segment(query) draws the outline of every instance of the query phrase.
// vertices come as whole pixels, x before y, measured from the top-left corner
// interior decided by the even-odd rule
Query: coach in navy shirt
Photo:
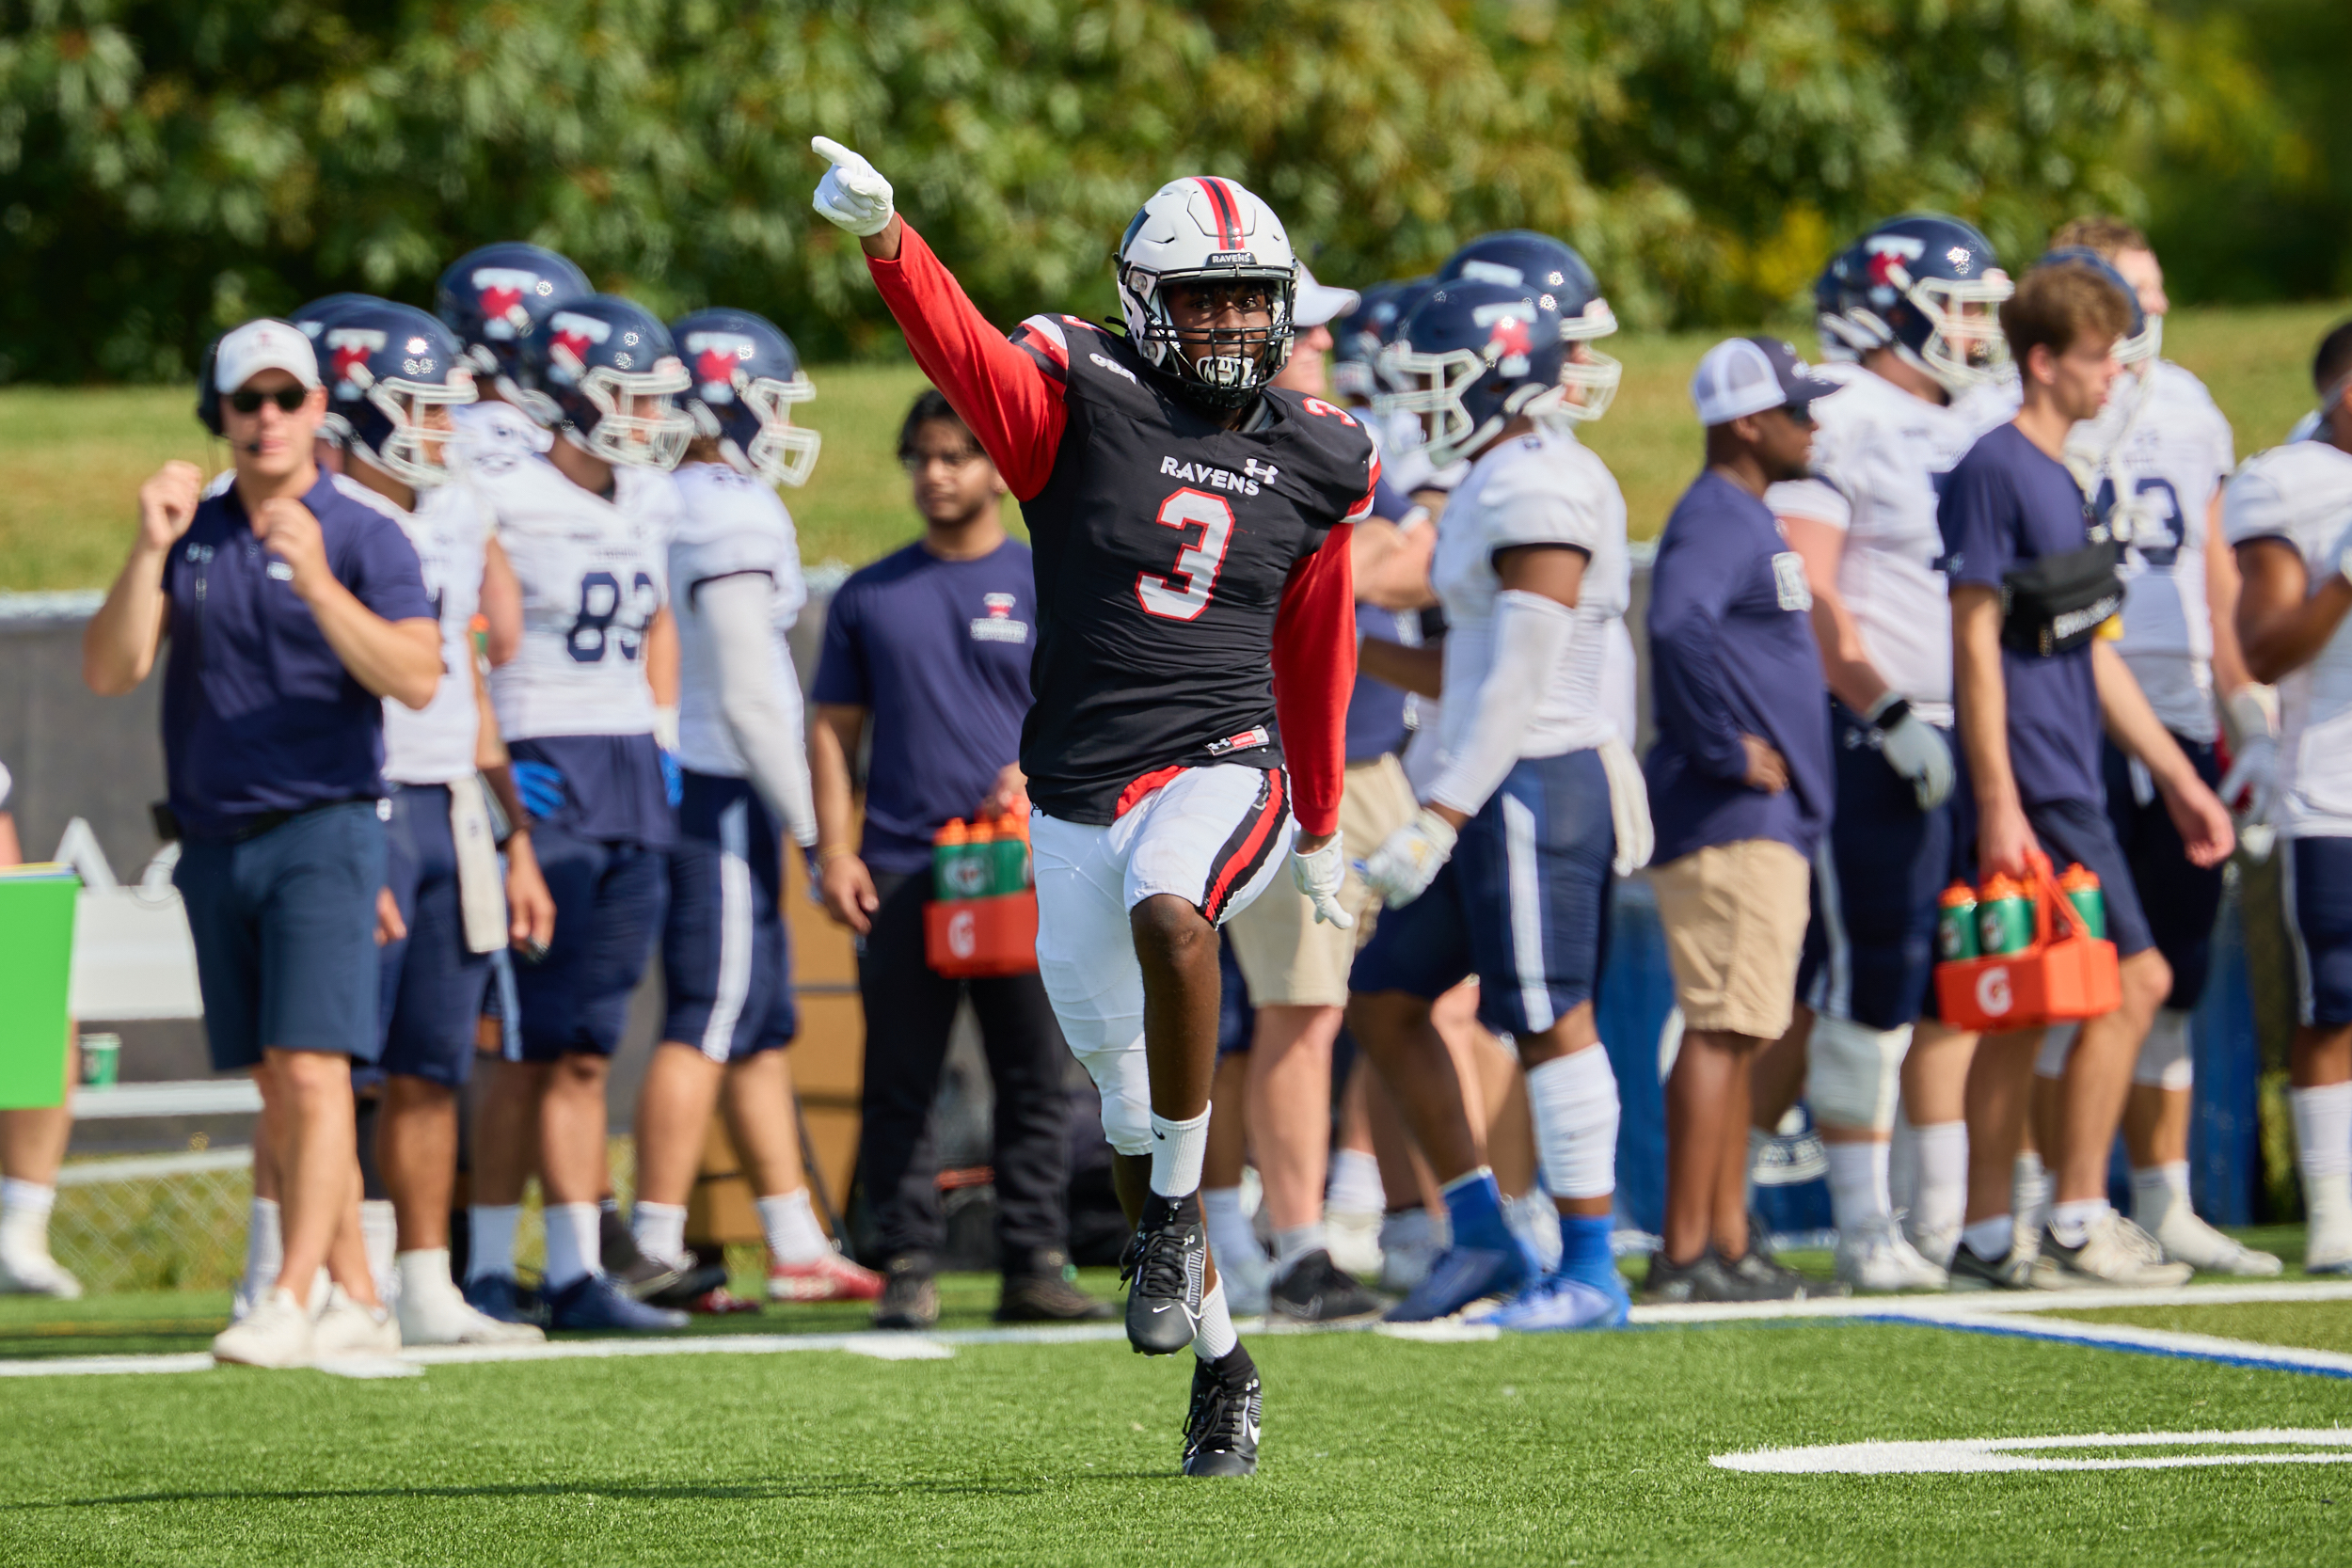
[[[1808,913],[1809,861],[1830,816],[1832,786],[1824,686],[1803,562],[1787,545],[1762,495],[1771,483],[1805,476],[1812,444],[1811,401],[1831,391],[1778,339],[1730,339],[1701,359],[1692,394],[1707,436],[1707,468],[1670,515],[1656,559],[1647,621],[1658,738],[1645,766],[1656,840],[1651,876],[1684,1020],[1684,1038],[1669,1082],[1667,1207],[1663,1244],[1651,1262],[1649,1294],[1667,1300],[1765,1299],[1801,1293],[1794,1276],[1750,1248],[1739,1170],[1745,1159],[1753,1053],[1790,1026],[1796,967]]]
[[[924,539],[851,575],[827,607],[808,752],[818,825],[818,882],[826,910],[856,934],[866,1029],[860,1174],[881,1239],[885,1276],[877,1326],[928,1328],[938,1314],[934,1272],[946,1234],[928,1126],[958,1005],[969,995],[995,1090],[993,1163],[1004,1282],[1000,1320],[1075,1320],[1108,1314],[1067,1280],[1068,1051],[1037,974],[969,980],[941,977],[926,962],[924,911],[931,891],[932,837],[948,820],[1028,808],[1018,755],[1036,623],[1031,551],[1007,537],[998,515],[1006,486],[976,439],[938,392],[926,391],[905,420],[898,451],[928,529]],[[863,839],[854,848],[851,767],[871,724]]]
[[[2016,419],[1981,437],[1949,472],[1938,509],[1952,599],[1956,712],[1978,816],[1978,871],[2023,877],[2032,863],[2087,865],[2102,881],[2107,935],[2122,957],[2122,1006],[2084,1024],[2062,1068],[2061,1110],[2043,1159],[2057,1173],[2056,1200],[2034,1263],[2011,1256],[2009,1171],[2021,1141],[2025,1081],[2045,1032],[2038,1027],[1982,1038],[1970,1083],[2003,1083],[2006,1092],[1970,1096],[1979,1112],[1969,1118],[1970,1198],[1963,1239],[1950,1265],[1956,1281],[2018,1289],[2042,1276],[2059,1284],[2168,1285],[2186,1279],[2187,1266],[2148,1262],[2147,1241],[2106,1203],[2107,1161],[2141,1042],[2172,986],[2102,799],[2101,733],[2145,765],[2195,864],[2216,865],[2233,845],[2228,815],[2153,712],[2106,633],[2120,627],[2114,546],[2062,459],[2069,429],[2097,414],[2120,368],[2114,348],[2131,322],[2122,280],[2083,262],[2057,262],[2032,268],[2001,308],[2001,325],[2021,375],[2023,407]]]
[[[360,1239],[350,1063],[377,1053],[375,908],[384,875],[382,700],[421,709],[442,677],[438,630],[415,552],[396,521],[317,468],[312,449],[326,403],[310,341],[287,323],[262,320],[238,328],[218,342],[199,415],[232,447],[234,483],[205,499],[193,464],[169,463],[140,489],[140,529],[126,563],[85,633],[85,682],[100,695],[125,694],[144,679],[167,637],[163,715],[170,807],[183,842],[174,879],[187,905],[215,1069],[252,1071],[262,1090],[281,1188],[283,1266],[277,1290],[215,1344],[220,1358],[283,1367],[338,1352],[396,1348],[399,1340],[374,1296]],[[344,1291],[314,1325],[305,1303],[323,1263]]]

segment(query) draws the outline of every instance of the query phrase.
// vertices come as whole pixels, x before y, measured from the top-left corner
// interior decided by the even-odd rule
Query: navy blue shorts
[[[207,1038],[215,1071],[239,1071],[260,1065],[264,1048],[337,1053],[372,1064],[378,1054],[376,902],[385,876],[387,835],[374,803],[361,801],[313,809],[246,841],[188,839],[172,874],[183,900],[196,953]]]
[[[1218,1057],[1237,1052],[1248,1052],[1254,1039],[1254,1013],[1230,930],[1219,930],[1219,956],[1221,983],[1218,1042]]]
[[[1349,986],[1359,993],[1396,990],[1433,1001],[1474,972],[1481,980],[1479,1016],[1490,1030],[1516,1036],[1540,1032],[1594,997],[1606,955],[1607,913],[1614,843],[1606,775],[1597,752],[1581,751],[1517,762],[1496,793],[1463,830],[1451,859],[1419,899],[1382,912],[1371,940],[1356,958]]]
[[[611,1055],[620,1047],[630,1001],[661,930],[667,886],[665,853],[634,842],[584,839],[544,822],[532,832],[535,854],[557,911],[552,940],[544,959],[515,965],[521,1060],[546,1063],[568,1054]]]
[[[725,1063],[787,1045],[797,1032],[787,928],[782,912],[783,839],[776,821],[748,781],[689,771],[684,772],[679,837],[670,861],[670,899],[662,944],[667,1006],[662,1039],[695,1046],[713,1061]]]
[[[1931,994],[1939,895],[1959,874],[1958,858],[1963,851],[1960,823],[1974,824],[1965,769],[1951,732],[1939,731],[1954,750],[1957,780],[1952,797],[1932,811],[1920,810],[1914,784],[1885,762],[1877,728],[1833,699],[1831,706],[1836,810],[1814,858],[1810,920],[1798,973],[1797,996],[1812,1010],[1883,1031],[1909,1025],[1922,1015]]]
[[[2202,995],[2210,971],[2212,938],[2222,897],[2225,864],[2201,869],[2190,863],[2183,841],[2160,796],[2140,804],[2132,784],[2129,758],[2109,740],[2102,745],[2106,813],[2128,863],[2141,906],[2145,909],[2154,944],[2172,969],[2172,989],[2164,1006],[2172,1009],[2194,1010]],[[2208,786],[2217,786],[2221,774],[2216,745],[2174,737]]]
[[[385,1073],[415,1077],[455,1088],[467,1083],[475,1051],[475,1037],[490,974],[490,955],[470,953],[466,943],[447,784],[392,785],[392,816],[388,826],[386,886],[393,895],[409,935],[380,949],[382,1049],[378,1064]]]
[[[2299,991],[2299,1022],[2307,1026],[2336,1028],[2352,1023],[2352,837],[2303,837],[2284,843],[2285,900]]]
[[[2128,958],[2156,945],[2125,855],[2104,808],[2086,801],[2063,800],[2026,805],[2027,823],[2056,871],[2061,874],[2070,863],[2081,863],[2099,878],[2104,896],[2107,940],[2115,943],[2120,958]],[[1968,881],[1976,882],[1974,832],[1970,835]]]

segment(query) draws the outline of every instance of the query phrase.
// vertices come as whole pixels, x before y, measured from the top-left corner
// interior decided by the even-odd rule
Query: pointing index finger
[[[820,135],[812,137],[811,146],[813,150],[833,164],[855,166],[866,162],[857,153],[833,139]]]

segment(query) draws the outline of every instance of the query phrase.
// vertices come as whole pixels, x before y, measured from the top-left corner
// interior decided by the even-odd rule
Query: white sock
[[[2154,1235],[2176,1202],[2185,1209],[2192,1209],[2189,1168],[2185,1161],[2176,1161],[2151,1167],[2134,1167],[2132,1175],[2134,1222]]]
[[[1899,1099],[1898,1112],[1890,1138],[1889,1184],[1888,1191],[1892,1209],[1898,1213],[1917,1209],[1917,1185],[1920,1180],[1916,1128],[1909,1120]]]
[[[401,1299],[415,1303],[441,1303],[456,1296],[455,1287],[451,1275],[448,1248],[405,1250],[397,1254],[394,1260]]]
[[[2012,1168],[2012,1205],[2014,1213],[2032,1227],[2037,1227],[2046,1219],[2054,1184],[2037,1151],[2026,1150],[2015,1158]]]
[[[1983,1261],[1994,1262],[2007,1257],[2011,1249],[2015,1223],[2011,1215],[2002,1214],[1985,1220],[1966,1224],[1963,1232],[1963,1241],[1972,1254]]]
[[[2064,1201],[2054,1204],[2050,1212],[2048,1223],[2051,1233],[2062,1245],[2073,1247],[2081,1245],[2086,1238],[2088,1229],[2109,1208],[2105,1197]]]
[[[359,1223],[371,1275],[380,1301],[389,1302],[393,1299],[398,1288],[398,1275],[394,1261],[397,1249],[397,1220],[393,1205],[389,1200],[373,1199],[361,1202]]]
[[[1243,1212],[1240,1187],[1202,1188],[1200,1192],[1205,1228],[1214,1257],[1221,1272],[1230,1266],[1243,1271],[1253,1262],[1263,1267],[1265,1259],[1248,1217]]]
[[[1842,1234],[1891,1220],[1891,1210],[1887,1194],[1890,1148],[1886,1142],[1825,1142],[1834,1223]]]
[[[2352,1083],[2290,1089],[2291,1111],[2296,1138],[2299,1167],[2309,1186],[2314,1179],[2341,1175],[2352,1170]]]
[[[1276,1230],[1275,1238],[1275,1268],[1277,1275],[1285,1275],[1300,1259],[1315,1251],[1327,1248],[1327,1242],[1324,1225],[1318,1221],[1308,1225]]]
[[[655,1203],[641,1199],[634,1205],[631,1219],[631,1234],[641,1253],[660,1262],[674,1265],[682,1259],[684,1249],[683,1234],[687,1216],[685,1206]]]
[[[759,1197],[756,1204],[772,1262],[804,1264],[819,1260],[834,1250],[814,1213],[809,1192],[805,1187],[788,1193]]]
[[[1617,1085],[1605,1051],[1598,1043],[1540,1064],[1525,1074],[1543,1183],[1551,1196],[1581,1199],[1607,1196],[1614,1191],[1614,1157],[1620,1116]]]
[[[1914,1127],[1913,1137],[1917,1174],[1914,1196],[1913,1228],[1923,1233],[1940,1232],[1961,1224],[1964,1214],[1967,1177],[1968,1144],[1964,1120]]]
[[[549,1204],[545,1210],[547,1263],[546,1283],[550,1290],[562,1290],[583,1276],[601,1273],[600,1242],[601,1210],[597,1203]]]
[[[1197,1357],[1205,1362],[1215,1362],[1234,1348],[1239,1341],[1227,1305],[1223,1283],[1221,1279],[1204,1296],[1193,1348]]]
[[[1326,1207],[1327,1212],[1378,1215],[1386,1211],[1387,1200],[1376,1157],[1372,1152],[1341,1148],[1331,1155]]]
[[[281,1209],[277,1200],[258,1196],[250,1200],[247,1251],[243,1290],[247,1299],[259,1304],[264,1298],[283,1267]]]
[[[1161,1197],[1179,1198],[1198,1191],[1200,1184],[1211,1111],[1205,1110],[1197,1117],[1185,1121],[1171,1121],[1153,1112],[1149,1119],[1153,1141],[1151,1156],[1150,1190]]]
[[[48,1256],[47,1228],[56,1196],[55,1187],[16,1179],[0,1181],[0,1252],[42,1259]]]
[[[475,1205],[469,1207],[469,1281],[501,1275],[512,1277],[516,1275],[516,1239],[520,1212],[519,1204],[495,1205]]]

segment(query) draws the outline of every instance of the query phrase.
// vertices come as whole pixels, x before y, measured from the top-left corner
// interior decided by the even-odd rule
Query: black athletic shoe
[[[1051,1266],[1060,1254],[1042,1254],[1033,1260],[1031,1269],[1006,1273],[995,1320],[1001,1323],[1077,1323],[1105,1321],[1115,1315],[1112,1306],[1089,1295],[1073,1281],[1065,1259],[1059,1267]]]
[[[883,1289],[875,1309],[873,1327],[887,1330],[926,1330],[935,1326],[939,1314],[938,1291],[928,1258],[901,1257],[891,1259],[885,1268]]]
[[[1815,1289],[1794,1270],[1773,1260],[1769,1253],[1753,1244],[1737,1259],[1717,1259],[1724,1275],[1731,1281],[1736,1293],[1720,1299],[1748,1302],[1805,1299]]]
[[[1994,1260],[1981,1259],[1964,1242],[1956,1247],[1947,1269],[1951,1291],[2021,1291],[2033,1289],[2033,1261],[2021,1256],[2014,1248]]]
[[[1190,1478],[1246,1478],[1255,1474],[1262,1411],[1262,1385],[1256,1370],[1245,1348],[1238,1345],[1214,1364],[1197,1360],[1185,1434],[1182,1473]]]
[[[1371,1291],[1334,1263],[1327,1250],[1319,1248],[1300,1258],[1271,1288],[1269,1305],[1271,1312],[1294,1323],[1313,1324],[1347,1323],[1376,1317],[1387,1309],[1391,1301]]]
[[[723,1293],[730,1276],[723,1261],[705,1264],[694,1264],[672,1271],[675,1276],[672,1283],[646,1291],[638,1297],[649,1305],[690,1311],[712,1309],[698,1305],[715,1292]]]
[[[1650,1255],[1646,1277],[1642,1293],[1645,1303],[1679,1304],[1733,1300],[1736,1287],[1710,1247],[1686,1264],[1672,1264],[1661,1248]]]
[[[1121,1282],[1133,1281],[1125,1309],[1125,1327],[1133,1350],[1145,1354],[1170,1354],[1188,1347],[1197,1334],[1209,1251],[1197,1192],[1173,1200],[1155,1194],[1148,1196],[1138,1227],[1122,1259]]]

